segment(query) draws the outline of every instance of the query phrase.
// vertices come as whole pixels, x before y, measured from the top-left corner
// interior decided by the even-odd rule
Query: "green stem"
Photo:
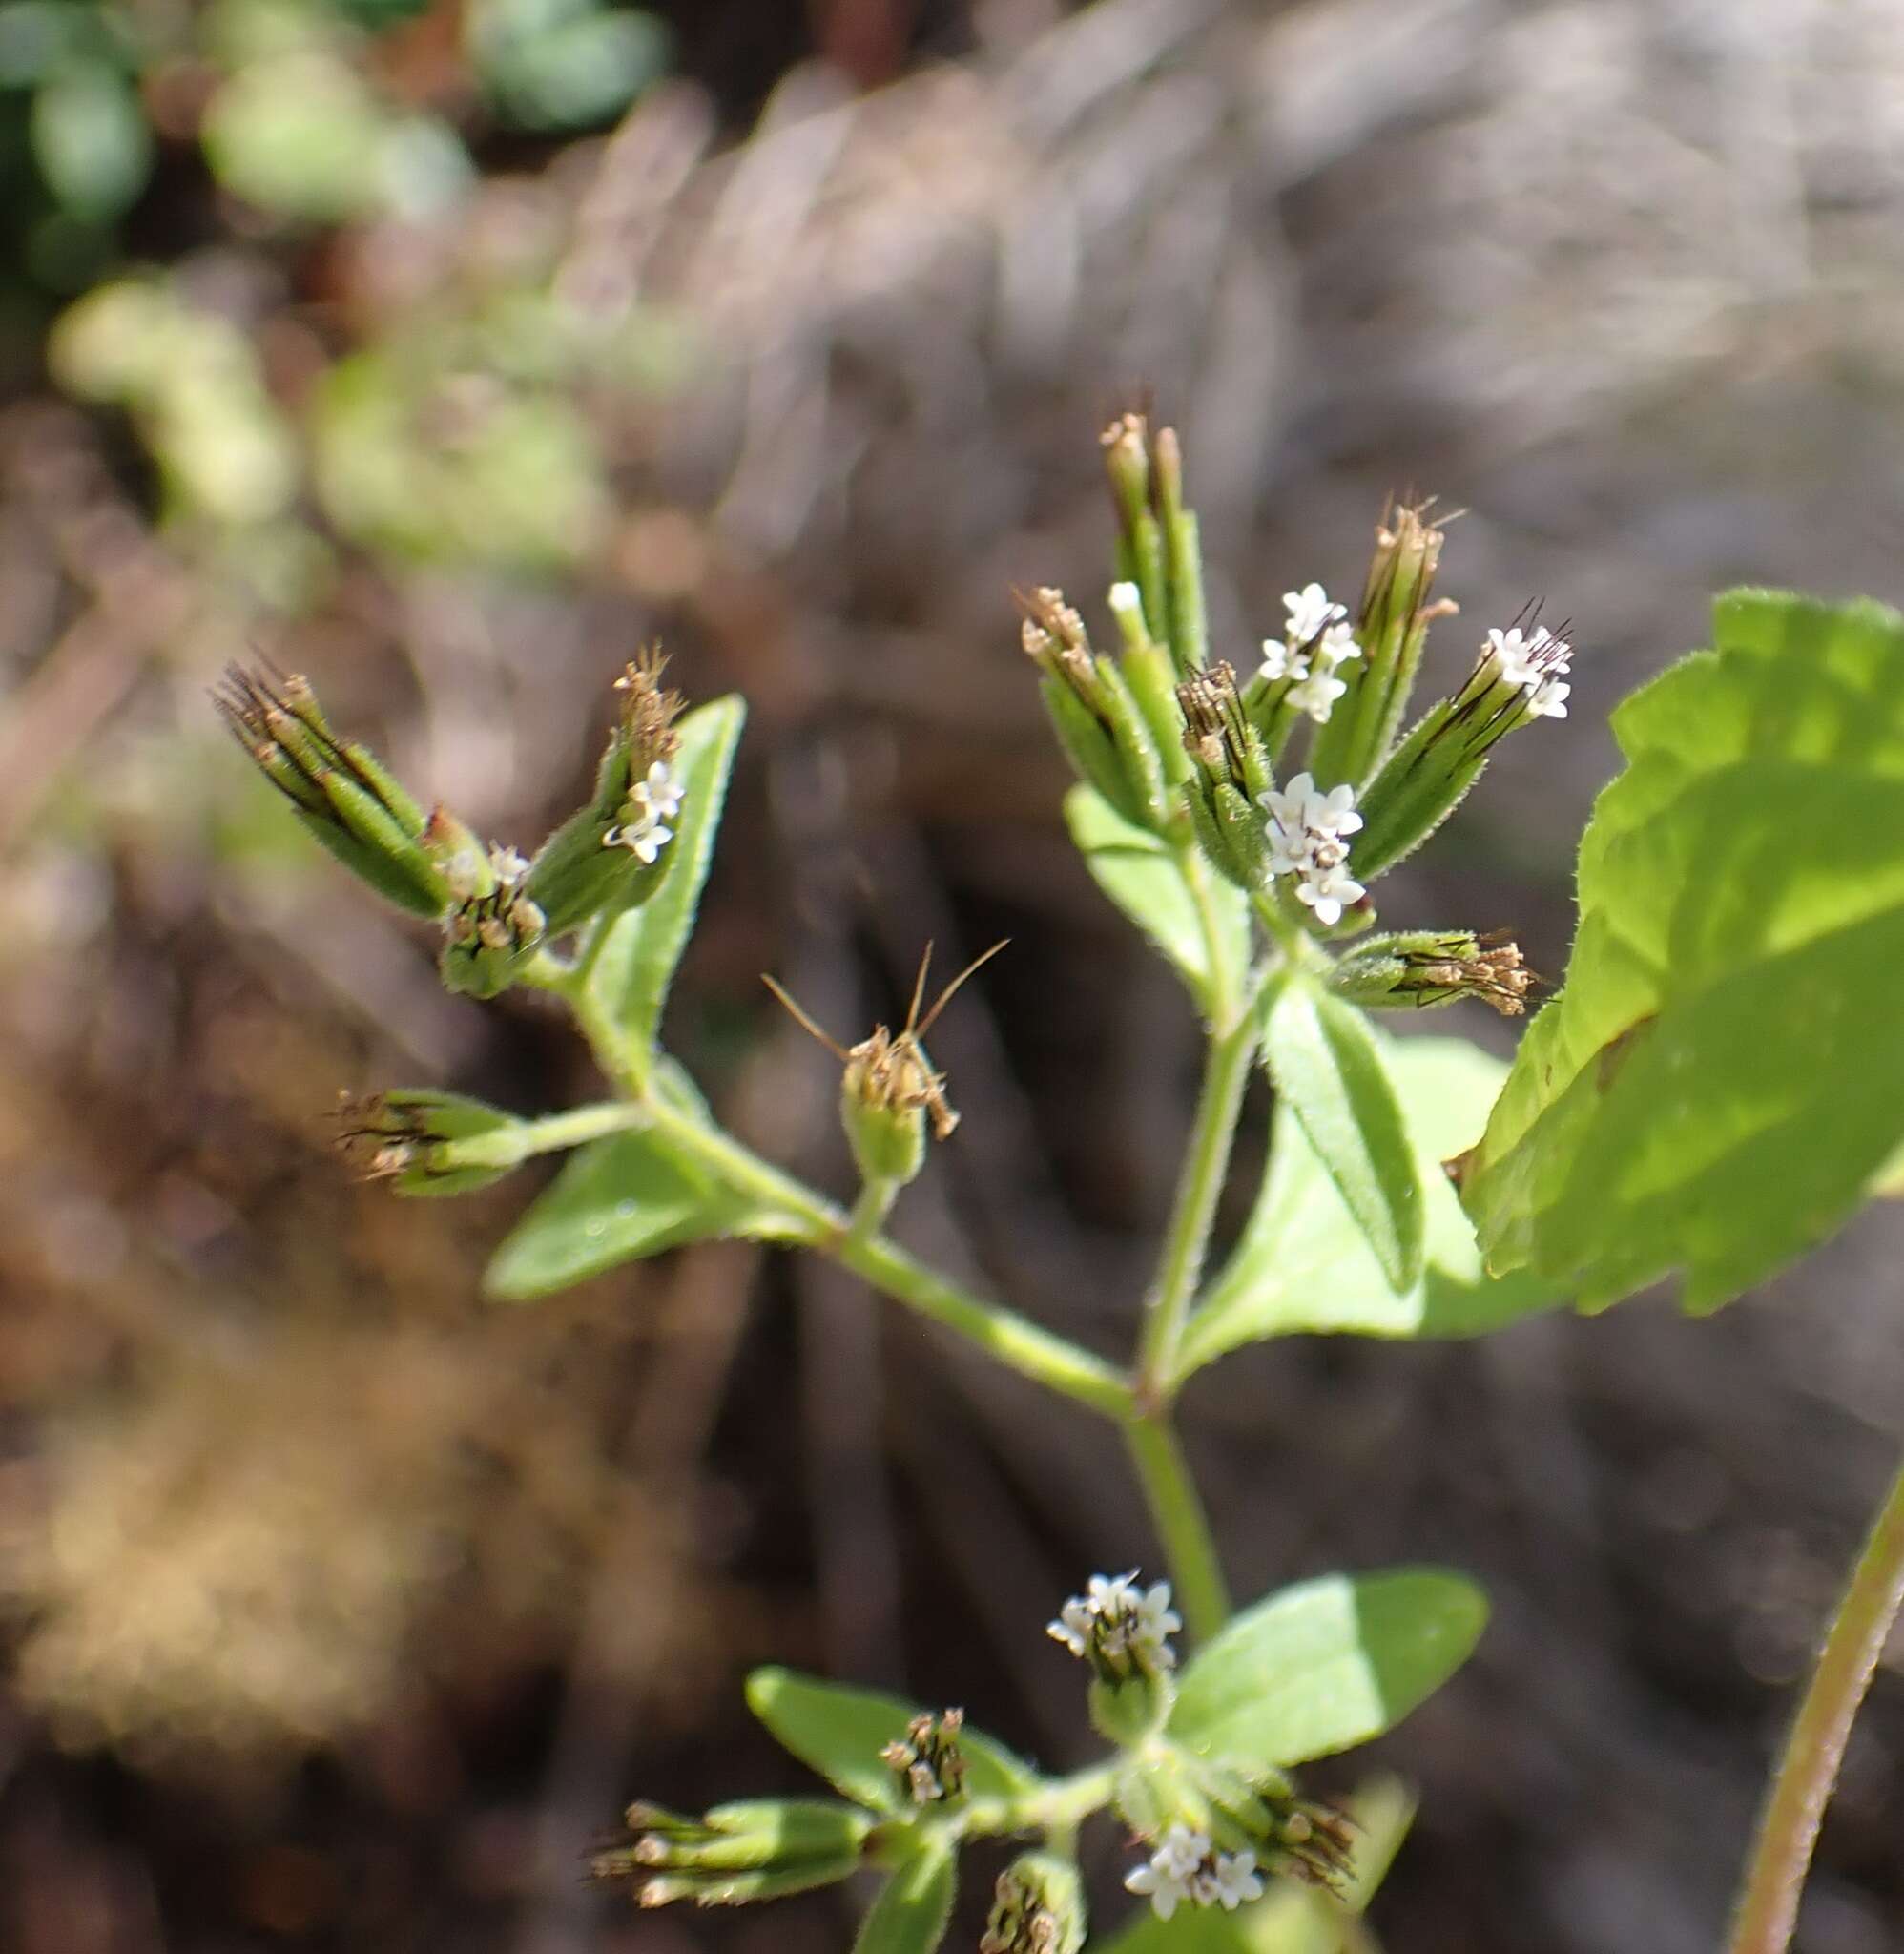
[[[731,1136],[651,1096],[645,1101],[648,1127],[682,1153],[693,1155],[734,1189],[780,1210],[798,1224],[806,1245],[836,1259],[901,1304],[955,1332],[1023,1376],[1115,1419],[1129,1415],[1132,1400],[1129,1384],[1110,1364],[1024,1318],[979,1297],[922,1263],[880,1233],[856,1233],[853,1217]]]
[[[1769,1794],[1734,1917],[1728,1954],[1783,1954],[1790,1943],[1817,1834],[1856,1715],[1904,1597],[1904,1466],[1900,1466],[1857,1562],[1823,1645]]]
[[[1172,1576],[1175,1597],[1191,1636],[1201,1643],[1215,1634],[1230,1618],[1231,1603],[1210,1523],[1168,1412],[1133,1417],[1124,1424],[1125,1436]]]
[[[1210,1235],[1229,1161],[1238,1114],[1256,1044],[1254,1011],[1245,1008],[1227,1031],[1212,1038],[1172,1211],[1155,1276],[1146,1300],[1137,1359],[1138,1395],[1150,1403],[1167,1403],[1175,1386],[1174,1370],[1179,1345],[1208,1250]]]
[[[536,1119],[518,1132],[514,1137],[521,1150],[521,1157],[577,1147],[611,1133],[636,1129],[649,1123],[646,1110],[625,1100],[590,1105]]]

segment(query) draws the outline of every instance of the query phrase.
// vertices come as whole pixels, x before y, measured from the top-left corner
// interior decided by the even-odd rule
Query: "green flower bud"
[[[1363,785],[1374,773],[1397,735],[1418,672],[1430,621],[1456,611],[1452,602],[1430,602],[1444,534],[1426,521],[1432,504],[1393,507],[1376,531],[1376,539],[1354,634],[1361,656],[1337,668],[1347,690],[1316,731],[1307,759],[1315,776]]]
[[[649,1908],[689,1899],[703,1906],[752,1902],[839,1881],[857,1870],[875,1819],[856,1807],[829,1800],[745,1800],[716,1807],[695,1819],[641,1802],[630,1806],[625,1818],[634,1844],[598,1855],[591,1869],[598,1880],[631,1880],[637,1903]]]
[[[1202,554],[1197,516],[1183,505],[1182,450],[1174,428],[1165,427],[1157,435],[1155,474],[1156,495],[1169,575],[1169,641],[1179,672],[1188,674],[1203,669],[1208,657],[1208,626],[1203,587]]]
[[[1087,1922],[1082,1882],[1076,1863],[1049,1852],[1028,1852],[1018,1857],[999,1877],[985,1932],[979,1944],[979,1954],[1078,1954],[1085,1943]]]
[[[1044,674],[1043,696],[1060,741],[1080,776],[1131,822],[1158,831],[1168,824],[1170,808],[1160,748],[1152,728],[1115,660],[1093,654],[1082,618],[1056,589],[1045,588],[1023,599],[1027,614],[1022,631],[1023,647]]]
[[[946,986],[931,1008],[920,1016],[932,949],[928,944],[921,961],[905,1025],[897,1034],[881,1024],[867,1038],[850,1049],[842,1046],[819,1027],[777,982],[767,976],[762,980],[794,1019],[837,1058],[843,1068],[840,1104],[842,1123],[861,1180],[871,1186],[903,1187],[916,1178],[924,1166],[926,1121],[936,1140],[947,1139],[960,1122],[944,1094],[945,1077],[932,1068],[921,1040],[964,981],[1006,946],[1003,940],[979,957]]]
[[[1493,746],[1507,734],[1538,717],[1565,717],[1564,702],[1570,689],[1561,678],[1570,668],[1571,646],[1541,627],[1524,635],[1519,627],[1490,632],[1472,673],[1459,691],[1429,711],[1390,757],[1359,800],[1365,823],[1355,851],[1359,874],[1369,881],[1420,845],[1455,809],[1479,780]]]
[[[1457,932],[1404,932],[1375,938],[1336,963],[1328,979],[1329,987],[1338,995],[1364,1008],[1426,1008],[1452,1003],[1462,997],[1477,997],[1503,1016],[1521,1016],[1526,1009],[1525,996],[1535,980],[1525,967],[1519,945],[1501,936]]]
[[[1270,790],[1273,780],[1263,742],[1244,713],[1232,668],[1224,661],[1187,680],[1176,690],[1185,726],[1183,743],[1192,764],[1184,796],[1198,842],[1214,866],[1236,886],[1252,893],[1267,887],[1271,876],[1269,838],[1259,798]]]
[[[423,844],[425,819],[415,801],[364,745],[337,738],[305,678],[231,667],[216,702],[230,728],[268,780],[291,802],[295,818],[345,866],[383,897],[415,914],[435,918],[442,913],[448,895],[442,875]]]
[[[400,1195],[435,1196],[466,1194],[499,1179],[527,1156],[525,1123],[510,1114],[465,1095],[428,1090],[398,1089],[361,1099],[344,1098],[340,1107],[340,1143],[356,1160],[365,1179],[386,1179]]]
[[[673,724],[683,705],[681,696],[660,685],[665,660],[651,648],[627,666],[616,687],[623,695],[623,708],[598,766],[591,799],[548,838],[529,867],[524,890],[544,913],[546,933],[558,937],[602,912],[636,906],[653,895],[673,863],[670,847],[684,796],[672,763],[680,744]]]
[[[1175,1684],[1169,1672],[1146,1672],[1118,1680],[1095,1677],[1087,1688],[1087,1707],[1091,1725],[1107,1741],[1121,1748],[1136,1748],[1163,1728],[1175,1703]]]
[[[1249,1850],[1262,1866],[1334,1889],[1352,1872],[1354,1821],[1336,1806],[1300,1797],[1288,1775],[1271,1766],[1247,1766],[1233,1759],[1195,1758],[1190,1769],[1208,1818],[1207,1829],[1215,1842],[1227,1850]]]
[[[439,972],[446,988],[487,1000],[512,984],[547,935],[546,917],[525,887],[528,863],[513,850],[492,845],[486,858],[466,849],[457,852],[445,871],[452,904],[443,920],[444,941],[439,959]]]

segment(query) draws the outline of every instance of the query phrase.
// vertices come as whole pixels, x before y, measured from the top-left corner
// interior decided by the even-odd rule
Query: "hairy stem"
[[[1151,1517],[1163,1546],[1177,1601],[1191,1635],[1201,1643],[1216,1633],[1230,1618],[1231,1601],[1208,1518],[1168,1411],[1132,1417],[1124,1424],[1125,1434]]]
[[[1904,1595],[1904,1466],[1900,1466],[1857,1562],[1829,1630],[1770,1787],[1734,1917],[1728,1954],[1783,1954],[1790,1943],[1817,1834],[1859,1708]]]
[[[1112,1366],[1079,1346],[975,1294],[925,1265],[880,1233],[859,1226],[839,1207],[760,1157],[732,1136],[649,1095],[647,1127],[705,1165],[733,1189],[786,1214],[804,1244],[837,1260],[900,1303],[962,1336],[1008,1367],[1052,1390],[1118,1420],[1128,1415],[1132,1400],[1128,1383]]]
[[[535,1119],[514,1136],[524,1155],[568,1150],[611,1133],[632,1130],[646,1124],[646,1110],[623,1100],[589,1105]]]
[[[1234,1131],[1257,1040],[1253,1012],[1245,1009],[1230,1029],[1212,1038],[1172,1210],[1155,1275],[1146,1301],[1137,1360],[1138,1392],[1148,1403],[1165,1403],[1172,1390],[1178,1347],[1206,1258],[1211,1226],[1229,1163]]]

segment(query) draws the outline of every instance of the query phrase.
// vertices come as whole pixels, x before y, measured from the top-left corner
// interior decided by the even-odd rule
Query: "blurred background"
[[[1071,857],[1057,816],[1064,778],[1016,640],[1010,588],[1054,580],[1097,606],[1110,535],[1094,434],[1142,389],[1184,432],[1220,644],[1244,659],[1301,581],[1355,586],[1385,495],[1413,488],[1460,508],[1441,579],[1478,632],[1537,596],[1576,623],[1575,717],[1512,742],[1440,845],[1384,889],[1394,922],[1514,927],[1542,969],[1564,967],[1573,841],[1615,759],[1604,710],[1702,634],[1708,592],[1737,579],[1904,592],[1904,12],[1889,0],[3,0],[0,32],[0,1944],[23,1954],[298,1949],[821,1954],[851,1936],[839,1893],[727,1918],[641,1914],[582,1873],[635,1792],[685,1807],[801,1782],[740,1708],[740,1675],[768,1655],[950,1702],[1054,1766],[1084,1754],[1076,1684],[1041,1625],[1087,1572],[1155,1560],[1107,1434],[943,1349],[837,1275],[730,1245],[631,1267],[531,1310],[480,1306],[477,1275],[542,1170],[459,1202],[402,1204],[342,1174],[328,1115],[339,1090],[444,1083],[537,1112],[595,1092],[586,1055],[533,996],[480,1007],[437,987],[429,945],[309,848],[218,729],[205,694],[225,659],[260,651],[317,678],[338,717],[481,829],[529,846],[581,796],[622,661],[658,634],[687,692],[752,699],[736,796],[670,1036],[742,1132],[821,1182],[845,1185],[829,1064],[764,999],[769,967],[838,1034],[894,1011],[925,938],[955,957],[1012,937],[934,1037],[965,1123],[900,1209],[900,1234],[1097,1348],[1121,1350],[1190,1103],[1195,1028]],[[1477,1661],[1377,1754],[1424,1787],[1424,1811],[1375,1916],[1394,1954],[1687,1954],[1715,1945],[1762,1775],[1833,1589],[1888,1472],[1904,1397],[1894,1296],[1904,1226],[1883,1215],[1712,1324],[1652,1299],[1591,1322],[1558,1314],[1476,1346],[1285,1342],[1200,1379],[1186,1407],[1239,1593],[1333,1567],[1439,1558],[1484,1579],[1498,1612]],[[1904,1685],[1882,1677],[1853,1746],[1800,1935],[1807,1954],[1880,1954],[1904,1943]],[[1477,1012],[1432,1021],[1505,1050],[1511,1030]],[[1462,666],[1466,622],[1430,648],[1442,678]]]

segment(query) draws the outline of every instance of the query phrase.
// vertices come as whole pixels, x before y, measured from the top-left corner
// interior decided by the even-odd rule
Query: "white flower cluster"
[[[1288,702],[1317,723],[1328,722],[1335,701],[1347,693],[1346,683],[1334,675],[1340,664],[1362,655],[1342,604],[1332,602],[1321,585],[1312,582],[1299,591],[1285,592],[1286,638],[1264,640],[1261,676],[1268,681],[1295,680],[1286,696]]]
[[[1354,810],[1355,791],[1350,784],[1339,785],[1326,795],[1316,791],[1312,776],[1306,772],[1294,777],[1284,791],[1271,789],[1257,799],[1269,817],[1272,874],[1297,876],[1296,895],[1326,927],[1338,924],[1345,907],[1360,899],[1365,888],[1349,874],[1349,837],[1363,826],[1363,818]]]
[[[1166,1581],[1140,1590],[1135,1569],[1122,1576],[1091,1576],[1086,1596],[1068,1598],[1057,1618],[1047,1624],[1047,1632],[1078,1658],[1089,1660],[1101,1671],[1124,1676],[1136,1669],[1152,1674],[1174,1668],[1176,1658],[1168,1637],[1182,1626],[1181,1617],[1170,1608],[1171,1589]]]
[[[1571,645],[1542,626],[1538,626],[1525,634],[1520,628],[1489,629],[1481,658],[1497,662],[1499,680],[1529,693],[1526,708],[1529,717],[1567,717],[1565,703],[1571,689],[1563,676],[1570,672]]]
[[[1148,1860],[1126,1877],[1126,1889],[1149,1898],[1158,1918],[1168,1921],[1182,1902],[1201,1906],[1221,1905],[1227,1912],[1260,1897],[1265,1887],[1252,1853],[1245,1851],[1232,1854],[1212,1853],[1209,1836],[1181,1824],[1171,1826]]]
[[[656,759],[650,765],[645,778],[634,782],[621,809],[621,824],[611,826],[603,836],[604,846],[625,846],[646,864],[653,864],[662,847],[673,838],[673,830],[663,823],[675,820],[683,801],[683,790],[667,760]]]

